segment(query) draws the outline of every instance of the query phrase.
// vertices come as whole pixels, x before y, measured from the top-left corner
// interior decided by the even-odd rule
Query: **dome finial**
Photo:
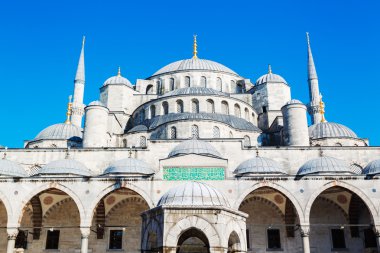
[[[71,99],[72,101],[72,95],[69,96],[69,101],[68,103],[66,115],[67,117],[65,123],[67,124],[71,124],[71,118],[72,108],[72,104]]]
[[[195,33],[193,36],[194,39],[193,44],[193,58],[195,59],[199,58],[197,56],[198,51],[197,53],[197,36]]]
[[[119,65],[118,70],[117,76],[120,77],[121,77],[121,69]]]
[[[320,94],[319,110],[320,113],[322,117],[321,116],[321,121],[322,123],[326,122],[324,114],[325,114],[325,105],[323,101],[322,100],[322,94]]]
[[[268,74],[272,74],[272,71],[271,64],[268,64]]]

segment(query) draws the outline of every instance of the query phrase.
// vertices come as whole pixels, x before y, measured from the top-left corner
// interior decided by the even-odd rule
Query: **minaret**
[[[85,37],[83,37],[82,46],[80,55],[76,74],[74,82],[74,91],[72,107],[72,113],[71,118],[72,124],[73,124],[81,128],[82,122],[82,118],[84,114],[84,108],[83,99],[84,95],[85,75],[84,53]]]
[[[319,103],[321,99],[320,98],[318,79],[316,70],[313,58],[310,44],[309,33],[306,33],[307,40],[308,54],[308,76],[309,92],[310,102],[308,106],[308,111],[311,117],[312,123],[313,124],[320,123],[322,119],[322,116],[320,112],[320,108]]]

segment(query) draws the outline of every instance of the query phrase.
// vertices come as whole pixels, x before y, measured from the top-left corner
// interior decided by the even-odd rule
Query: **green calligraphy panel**
[[[163,169],[163,176],[164,180],[168,180],[170,181],[177,180],[185,180],[183,181],[190,180],[224,180],[225,178],[225,169],[220,167],[168,167]]]

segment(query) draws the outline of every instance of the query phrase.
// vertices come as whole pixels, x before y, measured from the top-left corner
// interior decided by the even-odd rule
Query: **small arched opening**
[[[236,232],[234,230],[230,235],[228,241],[228,246],[227,253],[230,253],[241,252],[241,247],[240,240]]]
[[[177,253],[208,253],[210,252],[210,248],[209,241],[207,237],[201,230],[195,228],[191,228],[182,233],[178,240],[177,247]]]

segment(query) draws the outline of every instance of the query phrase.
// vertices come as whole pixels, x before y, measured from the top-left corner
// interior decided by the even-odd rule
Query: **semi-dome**
[[[26,171],[16,162],[10,161],[6,159],[1,159],[0,162],[0,176],[22,177],[27,177],[28,175]]]
[[[123,175],[128,174],[147,175],[151,175],[155,173],[155,171],[148,164],[143,161],[137,159],[131,158],[127,158],[125,159],[119,160],[114,162],[104,171],[103,175],[114,174],[121,174]]]
[[[305,163],[305,164],[301,166],[297,173],[297,176],[301,176],[313,174],[356,174],[345,161],[331,157],[324,156],[309,161]]]
[[[362,174],[365,174],[369,176],[373,176],[379,174],[380,174],[380,159],[379,159],[371,162],[363,169]]]
[[[59,123],[60,124],[55,124],[48,127],[43,130],[36,136],[34,140],[81,140],[82,138],[82,133],[80,128],[73,124]]]
[[[209,206],[230,207],[228,202],[226,198],[216,189],[204,183],[191,181],[180,185],[173,188],[163,195],[159,201],[157,206],[189,206],[200,207]]]
[[[286,80],[282,77],[279,75],[272,73],[271,66],[269,65],[268,73],[258,78],[255,84],[255,85],[259,85],[267,83],[282,83],[287,84]]]
[[[314,139],[325,138],[341,138],[339,137],[357,138],[357,136],[352,130],[345,126],[340,124],[329,122],[320,122],[309,127],[309,134],[310,138]]]
[[[152,76],[155,76],[173,72],[185,71],[196,70],[206,71],[223,72],[234,75],[238,74],[229,68],[219,63],[209,60],[196,58],[192,58],[190,59],[186,59],[174,62],[167,65],[162,68],[153,74]]]
[[[281,167],[278,163],[271,159],[257,156],[251,159],[247,160],[243,162],[236,168],[234,172],[237,176],[241,176],[253,174],[287,174]]]
[[[38,171],[34,174],[36,175],[49,176],[59,176],[63,175],[68,176],[66,175],[79,176],[91,176],[91,173],[89,169],[83,164],[82,163],[72,159],[64,159],[60,160],[52,161],[44,166]]]
[[[208,142],[202,141],[195,139],[192,139],[184,141],[178,145],[169,153],[168,158],[172,157],[191,154],[195,154],[199,155],[206,156],[221,158],[221,156],[219,152],[210,144]]]
[[[162,97],[168,97],[184,95],[204,95],[223,96],[229,96],[229,94],[210,88],[202,87],[188,87],[186,88],[182,88],[176,89],[172,91],[166,93],[161,96]]]

